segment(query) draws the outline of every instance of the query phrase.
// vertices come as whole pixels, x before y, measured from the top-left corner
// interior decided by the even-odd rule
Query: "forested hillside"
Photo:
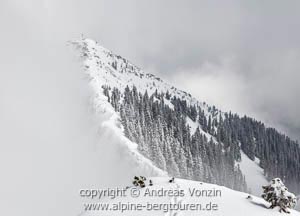
[[[109,87],[105,87],[104,92],[113,106],[120,114],[125,134],[132,141],[138,143],[140,152],[145,156],[153,161],[160,168],[167,171],[174,176],[220,184],[239,190],[246,191],[246,184],[242,174],[238,166],[235,166],[235,160],[240,159],[240,152],[238,146],[233,143],[226,143],[226,146],[220,144],[211,136],[200,133],[200,126],[197,127],[194,133],[192,133],[186,119],[189,118],[196,122],[206,120],[205,116],[200,107],[192,106],[188,106],[186,102],[177,98],[170,98],[170,95],[156,92],[150,97],[146,91],[144,94],[138,92],[136,88],[130,89],[127,87],[124,92],[124,99],[120,102],[120,91],[114,88],[109,95]],[[207,126],[204,130],[212,130],[212,128],[216,128],[215,121],[208,120]],[[173,105],[173,110],[163,102],[169,99]]]
[[[263,169],[267,178],[281,177],[292,190],[299,191],[299,185],[296,181],[300,179],[299,158],[300,153],[298,144],[271,128],[266,128],[264,124],[246,116],[241,118],[237,114],[223,113],[213,107],[209,109],[211,115],[207,116],[200,106],[188,105],[186,101],[176,97],[172,97],[168,92],[165,94],[156,92],[149,96],[147,91],[142,95],[134,85],[132,89],[126,86],[123,96],[117,88],[111,89],[106,85],[104,92],[112,106],[120,113],[125,134],[129,139],[137,143],[140,151],[160,168],[169,172],[174,176],[220,184],[238,190],[247,191],[246,183],[239,167],[235,162],[240,160],[240,150],[244,151],[250,159],[260,158],[260,165]],[[192,133],[188,120],[196,123],[197,127]]]

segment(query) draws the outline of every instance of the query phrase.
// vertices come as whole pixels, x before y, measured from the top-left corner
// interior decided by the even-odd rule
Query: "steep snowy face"
[[[238,163],[245,177],[247,184],[247,185],[250,190],[251,194],[253,194],[259,197],[262,193],[262,187],[263,185],[267,185],[268,181],[267,181],[265,176],[264,175],[264,171],[259,165],[259,161],[256,157],[254,161],[248,158],[248,156],[243,152],[241,152],[241,162]]]

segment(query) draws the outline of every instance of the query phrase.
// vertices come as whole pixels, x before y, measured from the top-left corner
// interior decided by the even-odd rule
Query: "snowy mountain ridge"
[[[180,166],[181,162],[176,161],[175,170],[181,169],[181,177],[193,178],[191,172],[183,167],[193,166],[194,170],[201,169],[201,176],[197,180],[206,178],[213,182],[223,184],[221,179],[225,179],[230,188],[234,188],[234,182],[228,182],[230,175],[237,175],[235,181],[243,182],[240,171],[246,176],[247,183],[257,196],[260,192],[260,186],[256,183],[262,184],[267,182],[265,176],[271,173],[270,177],[284,175],[268,165],[273,159],[268,152],[268,145],[274,145],[274,137],[278,137],[279,142],[283,140],[294,149],[295,145],[286,137],[281,137],[273,128],[266,128],[262,123],[247,117],[241,118],[235,114],[222,112],[214,107],[198,101],[189,94],[176,88],[170,84],[151,74],[146,73],[129,61],[101,46],[93,40],[83,38],[72,42],[80,51],[81,56],[84,60],[83,64],[94,92],[94,106],[96,113],[110,113],[110,117],[100,126],[110,128],[120,139],[120,145],[129,150],[129,155],[133,154],[142,171],[145,167],[140,162],[149,168],[145,175],[166,175],[166,170],[174,168],[174,161],[168,161],[168,154],[174,154],[170,150],[170,144],[175,154],[180,154],[179,158],[187,158],[187,164]],[[175,120],[166,130],[162,128],[156,128],[162,121],[168,121],[168,112],[181,115],[177,117],[180,121],[177,125]],[[178,135],[178,131],[174,131],[174,127],[186,131],[190,138],[184,141]],[[154,133],[165,138],[160,140],[158,146],[152,142]],[[156,147],[165,152],[163,158],[155,158]],[[143,109],[151,107],[152,117],[148,120],[144,119],[149,113]],[[164,120],[155,117],[157,111],[162,113]],[[144,121],[155,121],[145,129]],[[216,169],[220,165],[218,173],[211,173],[210,169]],[[265,164],[270,170],[263,170],[260,166]],[[232,166],[229,171],[222,172],[226,166]],[[213,166],[209,160],[211,156],[215,157]],[[203,145],[203,141],[205,146],[201,150],[195,145]],[[209,149],[212,143],[220,146]],[[285,161],[289,162],[292,157],[287,155]],[[181,123],[185,124],[187,128],[179,128]],[[153,153],[148,153],[148,148],[152,148],[153,144]],[[205,165],[210,167],[201,167],[203,157]],[[133,106],[146,106],[136,110]],[[292,181],[292,186],[297,189],[297,184]],[[143,136],[151,130],[148,138]],[[189,146],[185,147],[182,142],[187,142]],[[198,168],[194,167],[195,164],[201,164]],[[144,99],[151,104],[146,105]],[[242,185],[239,190],[245,190]],[[298,148],[294,153],[298,155]],[[170,164],[166,169],[166,162]],[[168,145],[163,143],[171,141]],[[179,146],[182,150],[175,149]],[[154,109],[162,109],[160,112]],[[171,139],[167,136],[175,136]],[[200,151],[204,152],[200,157]],[[260,164],[254,161],[260,160]],[[151,97],[149,101],[147,94]],[[192,153],[196,151],[196,156]],[[222,155],[222,159],[217,158]],[[170,124],[166,122],[162,124]],[[142,134],[141,126],[144,134]],[[160,130],[164,130],[161,134]]]
[[[153,94],[157,89],[157,91],[166,93],[168,91],[172,95],[186,100],[189,104],[194,105],[199,105],[207,110],[207,113],[207,114],[211,114],[208,110],[213,108],[209,106],[204,102],[202,103],[200,102],[190,94],[184,91],[180,90],[156,76],[152,74],[144,72],[141,69],[122,57],[113,53],[109,50],[103,47],[93,40],[89,39],[83,39],[79,40],[74,40],[72,43],[76,45],[81,49],[83,57],[85,58],[84,65],[88,74],[90,75],[91,79],[96,79],[99,85],[108,85],[112,88],[116,87],[122,91],[127,86],[132,87],[134,84],[141,93],[147,91],[149,95]],[[170,103],[166,103],[167,105],[172,106]]]
[[[218,114],[225,115],[221,111],[209,106],[204,102],[200,102],[190,94],[175,87],[155,75],[145,72],[126,59],[116,54],[100,45],[94,40],[86,38],[81,38],[83,39],[71,41],[81,50],[84,63],[85,70],[91,80],[91,85],[93,85],[97,92],[101,94],[102,89],[101,86],[108,86],[111,88],[117,88],[122,92],[128,86],[132,88],[134,85],[138,90],[138,91],[143,93],[147,91],[149,95],[153,94],[156,91],[163,93],[168,93],[171,95],[186,101],[189,105],[196,105],[201,107],[207,117],[210,116],[218,122]],[[199,124],[187,117],[187,122],[194,133],[198,125],[202,134],[204,134],[209,140],[211,137],[216,144],[218,142],[210,134],[202,130]],[[164,103],[172,109],[173,109],[173,105],[168,99],[164,98]]]
[[[132,142],[125,137],[121,135],[123,131],[122,125],[118,123],[118,115],[107,101],[107,99],[103,94],[102,86],[108,86],[111,88],[117,88],[122,92],[127,86],[131,87],[135,86],[140,92],[148,92],[150,95],[157,91],[165,93],[167,92],[171,95],[185,100],[191,105],[199,105],[204,111],[206,116],[210,116],[217,121],[218,114],[225,115],[218,110],[209,106],[205,103],[200,102],[189,94],[180,90],[168,83],[162,80],[154,75],[143,72],[141,69],[120,56],[112,53],[111,51],[103,47],[93,40],[89,39],[78,39],[71,42],[81,51],[81,56],[83,57],[85,70],[90,80],[90,84],[95,91],[94,106],[96,112],[109,112],[113,116],[101,126],[108,126],[124,140],[121,144],[125,144],[132,153],[138,157],[137,161],[147,161],[146,164],[152,166],[150,162],[141,155],[137,149],[137,144]],[[216,138],[202,129],[200,124],[188,117],[186,117],[186,121],[190,128],[192,135],[199,127],[201,134],[205,135],[208,140],[212,139],[217,144]],[[150,172],[150,174],[166,175],[161,169],[154,168],[155,171]],[[166,98],[164,98],[164,103],[172,109],[174,109],[174,105]],[[248,169],[243,169],[247,176],[251,176],[253,173],[248,173]],[[252,167],[255,166],[259,169],[255,163]],[[260,182],[264,182],[264,180],[260,180]]]

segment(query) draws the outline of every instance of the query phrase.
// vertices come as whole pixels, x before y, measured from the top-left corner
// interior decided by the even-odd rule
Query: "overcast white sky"
[[[201,100],[214,104],[223,109],[253,116],[288,133],[295,138],[300,138],[300,102],[299,98],[300,86],[300,0],[283,1],[279,0],[225,1],[199,0],[182,1],[111,0],[0,0],[0,131],[1,150],[0,165],[3,174],[0,181],[5,190],[1,190],[2,200],[16,201],[17,188],[22,187],[22,200],[33,189],[36,195],[34,200],[39,201],[46,186],[54,200],[57,193],[64,194],[65,189],[61,184],[67,185],[74,178],[83,178],[80,174],[89,163],[82,165],[84,158],[91,158],[92,149],[83,151],[84,147],[81,143],[94,143],[89,137],[91,133],[91,123],[86,112],[86,98],[88,94],[77,60],[66,45],[67,40],[78,38],[81,34],[94,39],[109,49],[123,56],[147,71],[152,72],[188,91]],[[59,199],[56,204],[62,216],[67,214],[66,208]],[[25,203],[19,211],[33,214],[33,209]],[[18,212],[17,206],[13,211],[7,211],[8,215]],[[98,174],[94,174],[94,182],[101,178]],[[38,209],[51,208],[44,203]],[[99,168],[91,166],[88,173]],[[78,185],[73,186],[66,191],[73,191]],[[48,209],[47,213],[51,215],[55,211]],[[12,192],[10,189],[12,184],[16,186]],[[53,184],[60,187],[55,190]],[[80,155],[85,151],[85,156]]]

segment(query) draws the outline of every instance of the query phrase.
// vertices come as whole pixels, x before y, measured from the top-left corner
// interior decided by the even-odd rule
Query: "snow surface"
[[[186,120],[187,123],[185,124],[189,125],[190,131],[192,136],[196,131],[199,126],[199,129],[200,133],[206,137],[208,141],[212,139],[214,143],[218,143],[215,138],[216,137],[214,137],[210,134],[204,131],[201,126],[198,122],[194,121],[189,117],[187,115]]]
[[[165,105],[169,106],[170,109],[174,110],[174,106],[171,102],[171,101],[165,98],[164,97],[164,101]]]
[[[268,185],[268,182],[264,175],[264,171],[263,170],[259,165],[259,160],[257,157],[253,162],[242,150],[241,152],[241,162],[238,163],[242,172],[245,176],[248,188],[250,188],[252,194],[257,195],[255,196],[259,196],[263,193],[261,186],[266,185]]]
[[[197,123],[197,122],[192,120],[192,119],[187,116],[186,119],[186,121],[190,128],[191,135],[193,135],[196,131],[197,127],[199,127],[199,123]]]
[[[262,199],[254,196],[248,198],[248,194],[232,190],[221,186],[194,181],[179,179],[175,179],[175,183],[168,183],[169,178],[157,177],[152,179],[154,186],[146,186],[146,188],[140,189],[140,195],[137,199],[130,196],[132,188],[127,189],[126,193],[126,197],[118,197],[114,199],[106,198],[108,197],[95,201],[99,203],[108,203],[111,205],[115,203],[132,204],[138,204],[147,205],[147,203],[156,204],[179,204],[183,205],[190,204],[200,204],[203,206],[210,202],[218,205],[217,210],[211,211],[206,210],[190,211],[173,211],[165,212],[162,210],[150,211],[146,210],[136,211],[126,211],[122,212],[114,211],[83,211],[81,215],[89,216],[108,215],[119,216],[117,215],[136,216],[195,216],[203,215],[218,216],[264,216],[268,215],[277,216],[285,214],[279,212],[279,208],[269,209],[270,204]],[[176,191],[183,190],[184,196],[153,196],[145,195],[147,190],[156,191],[162,190],[166,191],[169,190]],[[212,191],[221,191],[220,195],[212,197],[204,196],[191,196],[189,191],[194,189],[205,191],[203,190]],[[300,215],[300,213],[294,210],[290,210],[291,212],[289,215],[293,216]]]

